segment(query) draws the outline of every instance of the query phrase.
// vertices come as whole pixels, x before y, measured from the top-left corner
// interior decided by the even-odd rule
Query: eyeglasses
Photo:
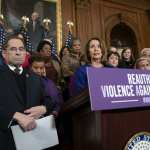
[[[8,49],[13,52],[17,52],[17,50],[20,52],[25,52],[25,48],[23,47],[17,47],[19,48],[15,47],[12,47]]]

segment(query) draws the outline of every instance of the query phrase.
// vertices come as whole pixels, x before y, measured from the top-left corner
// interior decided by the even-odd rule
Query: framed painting
[[[7,28],[12,29],[13,31],[17,30],[17,29],[21,23],[21,17],[23,16],[27,16],[30,20],[32,12],[36,12],[39,13],[41,23],[46,18],[51,20],[50,27],[50,37],[55,39],[55,40],[57,44],[57,50],[59,51],[62,45],[62,27],[61,8],[61,0],[1,0],[0,3],[1,1],[0,7],[1,5],[1,12],[4,16]]]

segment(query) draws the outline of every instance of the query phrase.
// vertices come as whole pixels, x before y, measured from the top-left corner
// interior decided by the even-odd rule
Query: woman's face
[[[77,54],[81,52],[81,44],[79,40],[74,40],[73,42],[73,46],[72,47],[74,51],[74,53],[78,53]]]
[[[108,64],[109,64],[114,67],[117,67],[119,63],[119,59],[117,55],[112,54],[112,55],[109,56],[108,60]]]
[[[51,46],[49,44],[45,44],[42,49],[41,51],[40,51],[43,56],[51,56]]]
[[[127,60],[130,60],[131,58],[131,49],[126,49],[123,54],[123,58]]]
[[[138,64],[138,69],[145,70],[150,70],[150,62],[147,60],[141,60]]]
[[[143,52],[143,56],[145,57],[149,57],[150,59],[150,50],[147,50]]]
[[[97,59],[101,60],[102,54],[102,50],[100,46],[100,44],[98,40],[92,40],[89,45],[89,52],[91,59],[91,60],[96,59]]]
[[[69,55],[69,50],[66,48],[64,48],[63,51],[63,56]]]

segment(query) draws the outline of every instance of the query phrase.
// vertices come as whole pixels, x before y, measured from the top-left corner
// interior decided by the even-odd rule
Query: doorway
[[[121,52],[124,47],[131,47],[132,51],[133,49],[133,53],[136,59],[138,56],[137,41],[136,36],[134,32],[129,26],[122,22],[118,23],[120,24],[115,25],[112,29],[110,33],[110,42],[111,46],[115,46],[119,51],[120,54]]]

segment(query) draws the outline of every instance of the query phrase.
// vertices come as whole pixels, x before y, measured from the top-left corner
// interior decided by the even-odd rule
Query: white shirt
[[[15,66],[9,65],[7,66],[11,69],[10,70],[14,71],[16,68]],[[19,74],[22,74],[23,71],[23,67],[21,66],[19,67],[18,67],[20,71],[19,70]]]

